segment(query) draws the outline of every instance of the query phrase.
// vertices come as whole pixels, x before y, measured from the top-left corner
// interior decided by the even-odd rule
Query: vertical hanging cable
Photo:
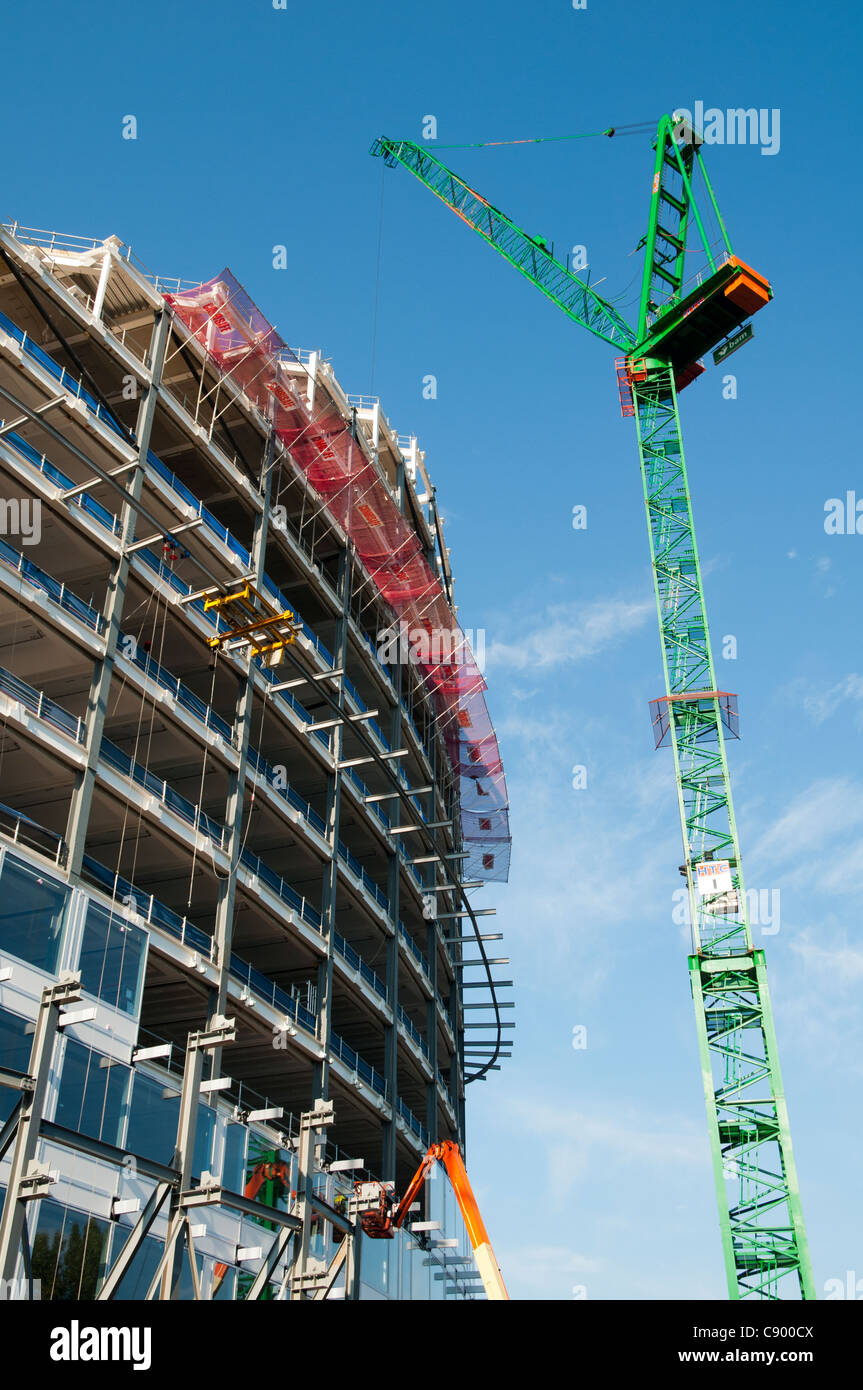
[[[374,386],[377,330],[381,261],[383,216],[384,214],[385,166],[382,166],[377,249],[377,257],[375,291],[372,336],[370,380],[369,394],[374,395]]]

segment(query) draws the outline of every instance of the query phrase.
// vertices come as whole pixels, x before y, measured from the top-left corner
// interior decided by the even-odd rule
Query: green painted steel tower
[[[543,239],[531,237],[420,145],[381,138],[371,148],[391,166],[403,165],[573,320],[623,353],[617,364],[622,414],[635,417],[665,675],[665,695],[652,702],[656,745],[670,745],[675,767],[692,940],[689,967],[729,1296],[733,1299],[815,1298],[814,1288],[768,990],[764,954],[752,941],[724,740],[737,734],[736,695],[717,690],[678,412],[678,393],[702,372],[701,355],[729,338],[772,297],[768,282],[734,255],[702,158],[700,134],[682,116],[663,116],[656,131],[654,171],[647,231],[640,244],[644,262],[638,324],[633,330],[614,306],[553,256]],[[702,252],[702,273],[688,279],[687,252]]]

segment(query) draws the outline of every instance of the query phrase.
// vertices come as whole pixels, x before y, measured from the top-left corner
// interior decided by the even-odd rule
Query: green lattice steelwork
[[[764,952],[753,948],[732,800],[719,695],[700,699],[667,699],[668,725],[675,764],[692,930],[690,966],[727,1277],[731,1298],[815,1297],[764,967]],[[642,473],[668,697],[717,691],[672,370],[665,364],[649,359],[644,380],[633,385]],[[711,858],[730,861],[732,892],[702,898],[695,883],[694,864]]]
[[[528,235],[426,150],[410,142],[380,139],[371,148],[391,165],[402,164],[573,320],[627,354],[624,372],[636,419],[666,682],[664,714],[674,759],[692,929],[692,951],[689,962],[728,1288],[731,1298],[815,1297],[762,952],[753,946],[722,730],[729,709],[716,687],[677,406],[677,383],[691,381],[701,368],[688,354],[693,343],[704,352],[752,311],[737,312],[725,291],[739,270],[700,153],[698,134],[665,115],[658,126],[648,228],[640,244],[645,253],[638,328],[629,328],[615,308],[554,259],[543,242]],[[695,882],[695,865],[710,858],[730,861],[732,891],[702,899]],[[702,258],[693,277],[686,258],[692,250]],[[705,192],[701,207],[695,193],[696,175]]]
[[[388,166],[403,165],[465,222],[560,308],[569,317],[611,345],[628,352],[635,345],[633,331],[612,305],[592,290],[563,264],[556,260],[541,238],[531,237],[425,149],[409,141],[393,141],[382,137],[372,145],[371,154],[383,156]]]
[[[658,319],[681,300],[688,282],[698,271],[715,272],[720,262],[732,250],[701,155],[696,133],[665,115],[660,121],[655,144],[655,162],[647,231],[639,245],[645,252],[637,336],[639,347],[635,350],[642,353],[655,342],[654,335]],[[694,188],[696,174],[700,176],[714,225],[712,229],[699,207]],[[700,266],[687,265],[687,256],[704,256]]]

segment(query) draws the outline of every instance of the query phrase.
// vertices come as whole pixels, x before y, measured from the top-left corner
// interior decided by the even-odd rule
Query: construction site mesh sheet
[[[374,463],[368,460],[341,413],[324,392],[318,392],[311,405],[303,377],[297,373],[298,360],[227,269],[219,277],[193,288],[164,296],[174,312],[199,341],[222,374],[232,380],[269,421],[329,513],[347,533],[368,576],[393,613],[395,624],[408,627],[413,658],[431,695],[437,719],[460,790],[462,834],[468,856],[463,862],[463,877],[505,882],[509,870],[510,840],[506,784],[497,738],[486,707],[484,678],[412,525],[406,520]]]

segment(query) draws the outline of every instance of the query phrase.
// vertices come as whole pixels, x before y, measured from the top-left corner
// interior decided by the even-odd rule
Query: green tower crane
[[[815,1294],[762,950],[753,946],[725,747],[726,735],[737,737],[736,696],[717,690],[678,411],[678,393],[703,371],[701,355],[724,341],[731,348],[746,321],[773,296],[768,282],[734,255],[702,158],[700,136],[685,117],[664,115],[658,123],[648,227],[640,244],[644,257],[638,324],[633,329],[612,305],[552,254],[543,239],[530,236],[420,145],[381,137],[370,148],[392,168],[401,164],[574,321],[623,353],[616,363],[622,414],[635,417],[664,665],[666,694],[652,703],[656,744],[672,748],[683,842],[692,940],[689,962],[727,1283],[731,1299],[815,1298]],[[693,284],[686,273],[688,251],[701,250],[705,264]]]

